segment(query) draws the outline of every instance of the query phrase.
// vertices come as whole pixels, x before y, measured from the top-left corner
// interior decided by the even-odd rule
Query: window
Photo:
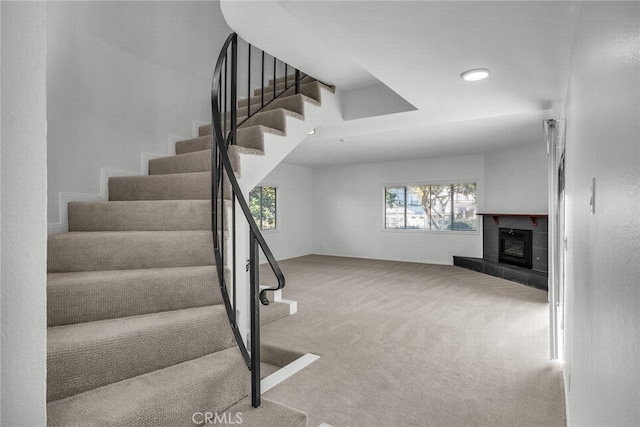
[[[453,184],[440,184],[405,186],[395,186],[385,187],[385,229],[417,229],[439,231],[477,231],[476,206],[477,197],[476,188],[476,183],[455,183]]]
[[[258,186],[251,191],[249,197],[249,207],[256,223],[261,230],[271,230],[277,228],[276,206],[276,187],[264,186]]]

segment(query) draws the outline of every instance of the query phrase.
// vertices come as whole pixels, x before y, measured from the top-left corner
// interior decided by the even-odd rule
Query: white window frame
[[[480,179],[453,179],[451,180],[427,181],[417,181],[397,183],[383,183],[381,186],[381,195],[380,200],[382,201],[381,216],[381,231],[389,233],[420,233],[444,235],[478,235],[482,226],[481,218],[477,214],[479,201],[477,200],[479,192],[478,188]],[[428,186],[435,185],[453,184],[462,184],[471,183],[476,184],[476,229],[471,231],[441,230],[403,228],[386,228],[386,189],[392,187]]]
[[[266,183],[260,183],[254,187],[251,191],[252,191],[256,188],[261,187],[270,187],[275,189],[275,196],[276,206],[275,213],[276,227],[269,229],[264,229],[260,228],[260,224],[256,223],[262,234],[264,234],[280,232],[282,224],[281,225],[280,204],[281,206],[280,197],[281,199],[280,191],[280,187],[277,185]]]

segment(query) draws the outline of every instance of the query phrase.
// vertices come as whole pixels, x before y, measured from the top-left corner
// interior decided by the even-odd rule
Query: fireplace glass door
[[[523,230],[499,228],[499,262],[509,263],[531,269],[532,265],[532,230]]]

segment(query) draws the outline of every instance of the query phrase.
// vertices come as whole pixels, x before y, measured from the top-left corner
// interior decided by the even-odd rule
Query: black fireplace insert
[[[509,263],[530,269],[532,268],[532,231],[506,228],[499,228],[499,262]]]

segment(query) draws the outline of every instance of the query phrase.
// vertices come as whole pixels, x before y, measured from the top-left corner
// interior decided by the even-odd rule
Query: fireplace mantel
[[[478,215],[491,216],[496,224],[499,224],[499,218],[508,216],[515,217],[526,217],[530,218],[533,227],[537,227],[537,218],[547,218],[549,214],[528,214],[506,213],[475,213]]]

